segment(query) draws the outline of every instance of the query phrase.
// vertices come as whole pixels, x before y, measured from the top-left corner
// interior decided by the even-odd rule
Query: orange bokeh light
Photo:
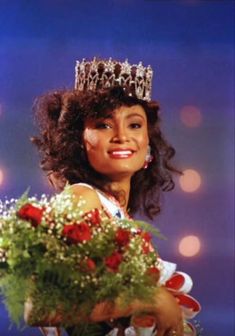
[[[181,255],[188,257],[192,257],[196,255],[200,252],[201,247],[201,243],[199,238],[198,237],[193,235],[188,235],[190,236],[186,236],[181,239],[178,248]]]
[[[202,116],[201,112],[198,107],[190,105],[186,105],[181,109],[180,114],[181,121],[188,127],[197,127],[201,124],[202,120]]]
[[[199,173],[196,170],[192,169],[187,169],[183,171],[183,175],[179,177],[179,183],[182,190],[186,192],[195,192],[201,185],[201,177]]]

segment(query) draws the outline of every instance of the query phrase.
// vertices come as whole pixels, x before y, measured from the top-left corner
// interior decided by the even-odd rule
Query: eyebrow
[[[144,120],[145,120],[144,116],[136,112],[135,112],[128,114],[126,117],[126,119],[129,119],[133,117],[139,117],[143,119]],[[108,114],[105,116],[97,119],[114,119],[114,115],[112,114]]]
[[[145,120],[144,116],[141,114],[134,112],[130,114],[126,117],[128,119],[132,117],[139,117],[143,119],[144,120]]]

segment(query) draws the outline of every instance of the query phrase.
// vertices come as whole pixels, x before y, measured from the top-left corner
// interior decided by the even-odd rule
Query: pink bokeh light
[[[200,238],[194,235],[190,235],[184,237],[180,240],[178,248],[181,255],[185,256],[186,257],[192,257],[196,255],[200,252],[201,247],[201,243]]]
[[[186,127],[190,127],[192,128],[200,126],[200,125],[202,121],[202,115],[200,110],[198,107],[191,105],[186,105],[184,106],[183,106],[180,112],[180,118],[182,122]]]

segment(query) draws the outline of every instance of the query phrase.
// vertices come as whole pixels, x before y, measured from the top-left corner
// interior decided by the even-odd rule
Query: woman
[[[171,174],[178,172],[170,163],[170,159],[174,156],[174,150],[165,140],[161,132],[159,124],[159,105],[150,99],[152,72],[150,67],[144,68],[142,64],[131,66],[127,61],[123,63],[112,61],[100,61],[95,59],[90,62],[83,61],[77,63],[76,72],[76,90],[68,90],[52,93],[40,98],[35,105],[41,135],[32,139],[42,156],[41,167],[47,174],[51,183],[57,190],[62,191],[67,181],[71,186],[71,190],[77,199],[82,196],[86,201],[83,210],[88,211],[95,208],[104,209],[109,216],[117,216],[121,218],[132,216],[137,210],[142,212],[151,219],[159,213],[161,192],[173,189],[174,185]],[[158,336],[183,335],[182,313],[178,304],[173,296],[163,287],[158,293],[156,303],[153,310],[156,320]],[[123,311],[116,314],[116,318],[126,317],[141,309],[141,301],[132,307],[132,311]],[[96,307],[90,317],[97,322],[106,322],[115,315],[99,316]],[[119,327],[119,335],[124,334]],[[109,330],[105,328],[104,334]]]

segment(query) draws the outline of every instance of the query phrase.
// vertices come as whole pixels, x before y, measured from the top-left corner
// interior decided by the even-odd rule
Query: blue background
[[[38,155],[28,140],[35,132],[31,107],[35,97],[49,90],[73,86],[75,60],[97,56],[106,58],[111,57],[124,61],[127,57],[132,64],[142,60],[145,65],[151,64],[154,70],[153,97],[160,102],[162,109],[163,128],[169,140],[177,150],[176,162],[181,169],[192,168],[198,171],[202,177],[202,186],[196,193],[184,193],[176,182],[176,189],[165,196],[163,213],[154,221],[167,237],[167,241],[158,242],[159,248],[163,257],[177,263],[180,269],[191,274],[194,280],[194,288],[192,294],[202,303],[202,311],[198,319],[204,328],[203,336],[234,336],[234,324],[234,214],[233,210],[234,194],[234,38],[234,1],[192,0],[165,1],[151,0],[110,0],[90,1],[70,0],[8,1],[0,0],[0,167],[6,176],[0,187],[0,197],[18,197],[31,185],[31,194],[46,192],[52,194],[38,166]],[[202,244],[201,252],[195,257],[187,258],[180,255],[177,248],[179,241],[184,235],[196,234],[200,239]],[[180,111],[184,105],[194,105],[202,112],[202,124],[196,128],[187,128],[180,120]],[[40,331],[34,329],[18,330],[14,328],[8,329],[10,323],[3,305],[0,305],[0,336],[10,335],[15,336],[19,335],[38,336]]]

